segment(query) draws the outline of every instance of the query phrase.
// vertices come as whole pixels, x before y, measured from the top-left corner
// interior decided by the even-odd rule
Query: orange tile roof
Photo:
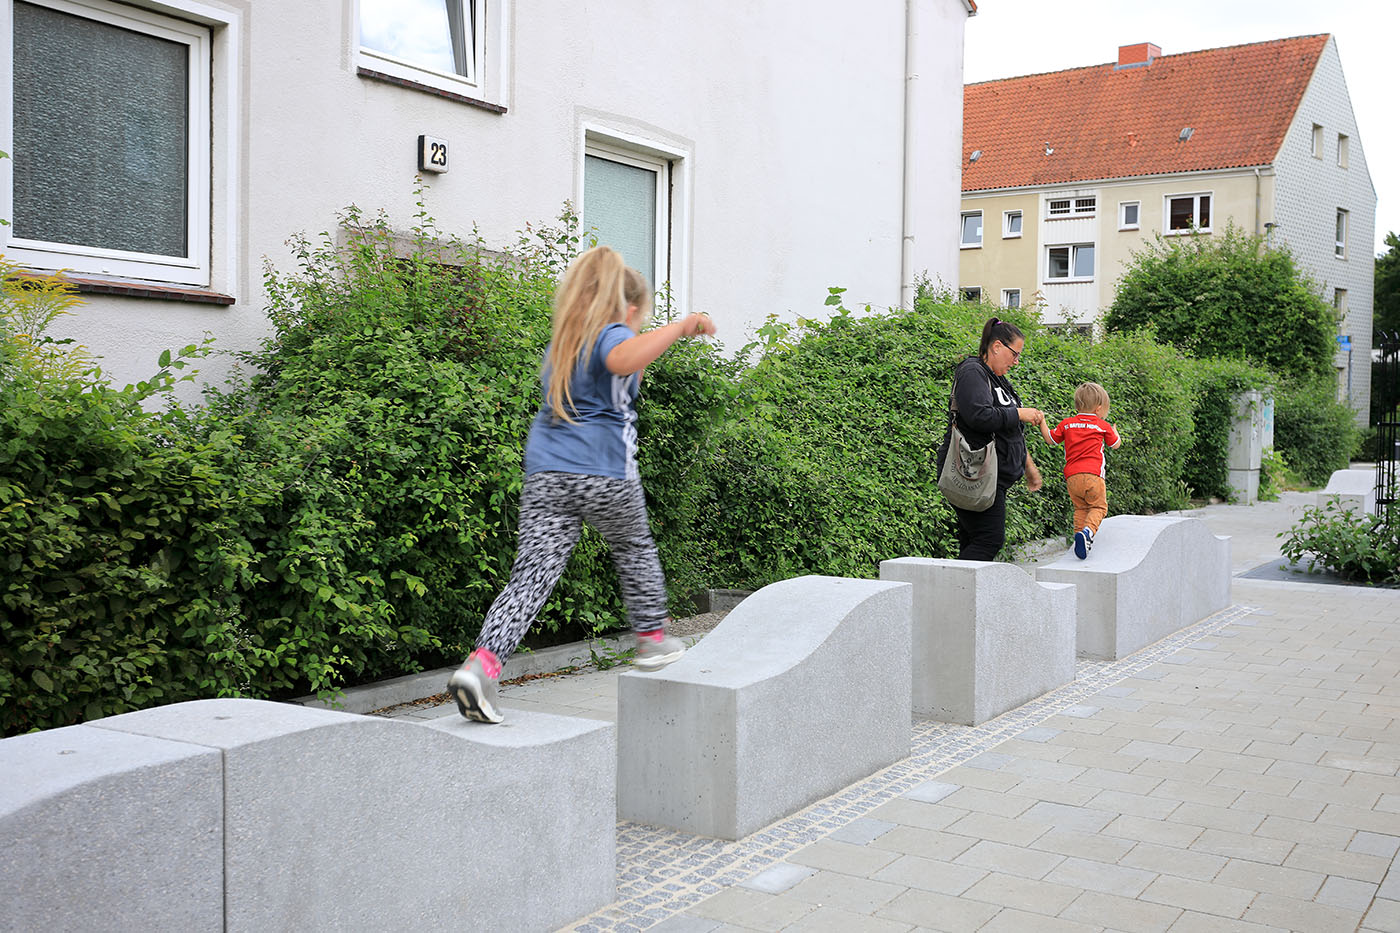
[[[1324,34],[1161,56],[1144,65],[1116,69],[1115,63],[965,85],[964,94],[963,191],[974,191],[1268,164],[1273,161],[1329,36]],[[1184,127],[1195,129],[1189,141],[1177,140]],[[976,162],[967,162],[974,149],[982,152]]]

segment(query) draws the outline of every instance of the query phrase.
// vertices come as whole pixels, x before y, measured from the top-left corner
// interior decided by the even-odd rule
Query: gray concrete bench
[[[1317,494],[1317,506],[1322,507],[1333,500],[1343,509],[1363,515],[1377,515],[1376,487],[1376,471],[1368,469],[1346,469],[1332,472],[1325,489]]]
[[[727,839],[739,839],[908,755],[910,744],[910,586],[889,582],[810,576],[774,583],[748,597],[680,660],[656,673],[625,672],[618,679],[618,811],[621,818]]]
[[[451,928],[550,931],[610,903],[615,897],[615,750],[612,724],[518,711],[502,726],[478,726],[453,717],[428,723],[388,720],[262,701],[227,699],[180,703],[0,742],[0,927],[22,929],[298,931]]]
[[[1027,572],[1011,564],[982,561],[903,558],[881,562],[880,579],[913,584],[912,635],[912,708],[915,715],[967,725],[978,725],[1074,680],[1076,639],[1075,588],[1067,584],[1038,583]]]
[[[1053,563],[1037,569],[1036,579],[1041,581],[1076,584],[1077,650],[1080,655],[1116,661],[1230,605],[1230,538],[1215,536],[1201,520],[1188,517],[1127,515],[1111,517],[1102,522],[1087,560],[1080,560],[1070,551]]]

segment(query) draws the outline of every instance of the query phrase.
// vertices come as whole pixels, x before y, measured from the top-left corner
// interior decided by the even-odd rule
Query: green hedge
[[[243,360],[250,377],[226,385],[193,410],[172,403],[169,391],[184,360],[165,357],[151,382],[117,391],[93,370],[0,363],[0,550],[6,571],[0,583],[0,728],[7,734],[204,696],[286,697],[447,663],[468,650],[513,561],[522,444],[538,399],[537,376],[556,278],[580,245],[574,219],[527,231],[504,258],[475,239],[443,241],[423,212],[407,249],[384,218],[350,209],[342,219],[342,243],[294,238],[295,269],[265,272],[273,337]],[[737,361],[698,341],[679,345],[648,369],[639,410],[642,473],[676,612],[702,587],[753,588],[806,572],[871,577],[886,557],[954,555],[953,513],[936,489],[935,452],[944,434],[951,369],[976,347],[988,310],[922,291],[913,310],[848,312],[832,288],[829,322],[767,323]],[[1072,388],[1088,378],[1106,385],[1125,445],[1109,455],[1110,508],[1115,512],[1153,512],[1185,505],[1187,494],[1221,491],[1224,399],[1269,377],[1240,363],[1198,362],[1141,334],[1115,335],[1097,344],[1049,333],[1025,310],[1013,318],[1027,334],[1026,354],[1010,376],[1027,402],[1057,419],[1073,413]],[[570,640],[621,627],[624,613],[603,542],[587,533],[527,645]],[[1279,383],[1276,432],[1290,464],[1325,464],[1345,427],[1316,387]],[[1067,533],[1072,512],[1060,474],[1063,454],[1031,435],[1029,444],[1047,479],[1045,491],[1012,490],[1007,547]],[[12,326],[2,334],[7,351],[21,345]]]

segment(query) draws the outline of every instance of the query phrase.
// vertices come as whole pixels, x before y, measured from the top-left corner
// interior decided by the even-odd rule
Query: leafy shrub
[[[1355,413],[1346,405],[1337,401],[1335,378],[1327,375],[1322,377],[1281,379],[1275,389],[1275,446],[1301,478],[1311,486],[1325,485],[1333,471],[1348,467],[1359,431],[1355,422]]]
[[[1307,558],[1309,570],[1321,566],[1351,580],[1373,583],[1400,583],[1400,524],[1385,522],[1380,516],[1360,514],[1341,507],[1334,500],[1324,506],[1306,509],[1300,522],[1288,532],[1281,551],[1294,564]]]
[[[1247,359],[1280,373],[1298,376],[1330,375],[1336,314],[1284,247],[1265,248],[1261,237],[1248,235],[1232,224],[1209,236],[1160,237],[1136,253],[1117,284],[1114,301],[1104,319],[1109,331],[1124,331],[1151,327],[1159,338],[1195,356]]]

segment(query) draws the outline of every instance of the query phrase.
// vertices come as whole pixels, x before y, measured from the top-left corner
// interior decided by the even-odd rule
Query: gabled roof
[[[1113,63],[966,85],[964,89],[963,191],[974,191],[1192,171],[1269,165],[1277,154],[1329,36],[1315,35],[1156,57],[1146,64],[1120,67]],[[1178,138],[1187,126],[1194,130],[1187,141]],[[967,161],[975,150],[982,152],[975,162]]]

